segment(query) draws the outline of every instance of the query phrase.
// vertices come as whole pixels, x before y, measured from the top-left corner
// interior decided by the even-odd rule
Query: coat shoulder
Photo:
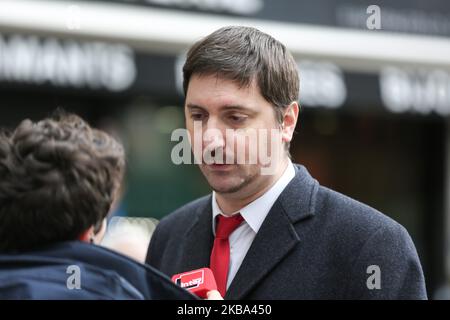
[[[349,232],[364,239],[369,235],[381,230],[403,234],[406,230],[398,222],[377,210],[363,203],[326,187],[320,186],[318,191],[316,209],[316,214],[320,217],[330,221],[331,225],[333,225],[341,232]]]
[[[199,214],[199,210],[207,207],[211,202],[211,195],[207,195],[190,202],[177,209],[166,216],[159,222],[158,226],[162,227],[166,225],[176,225],[180,224],[185,226],[187,222],[191,221],[195,217]]]
[[[331,257],[330,265],[339,265],[339,279],[345,279],[345,297],[355,299],[423,299],[427,297],[422,267],[414,244],[407,230],[399,223],[377,210],[356,200],[324,187],[319,187],[317,198],[314,227],[311,233],[317,242],[325,244],[320,251],[322,257]],[[383,285],[381,290],[368,290],[367,283],[369,268],[374,266],[381,270]]]
[[[190,226],[208,206],[211,202],[211,195],[207,195],[190,202],[175,210],[160,220],[152,236],[151,242],[156,246],[156,242],[167,243],[168,238],[181,238],[186,228]],[[160,242],[156,239],[162,240]]]

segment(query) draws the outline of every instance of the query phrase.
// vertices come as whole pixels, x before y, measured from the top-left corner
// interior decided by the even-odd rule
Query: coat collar
[[[200,204],[196,209],[196,213],[192,222],[188,228],[187,231],[184,244],[179,245],[184,245],[183,256],[179,270],[182,272],[201,268],[209,266],[210,262],[210,254],[213,246],[214,238],[211,227],[212,221],[211,194],[203,199]]]

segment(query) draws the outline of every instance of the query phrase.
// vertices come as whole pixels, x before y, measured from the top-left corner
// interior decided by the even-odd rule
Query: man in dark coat
[[[320,185],[303,166],[292,164],[289,155],[289,144],[296,126],[299,112],[298,98],[299,82],[296,62],[283,45],[272,37],[253,28],[243,27],[226,27],[220,29],[193,45],[189,52],[183,69],[184,79],[186,125],[196,162],[213,190],[212,195],[194,201],[175,211],[160,222],[151,240],[146,262],[169,275],[206,266],[213,270],[220,291],[226,299],[426,299],[425,282],[420,262],[411,238],[401,225],[374,209]]]

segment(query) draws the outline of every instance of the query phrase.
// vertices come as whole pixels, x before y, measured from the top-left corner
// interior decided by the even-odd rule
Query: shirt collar
[[[277,199],[289,183],[295,176],[295,169],[290,159],[289,158],[289,163],[282,176],[278,180],[267,192],[243,208],[232,214],[240,213],[246,222],[255,233],[257,233],[270,210]],[[212,222],[213,234],[215,235],[216,216],[223,213],[222,212],[217,203],[216,198],[216,194],[213,190],[212,197],[212,211],[213,217]]]

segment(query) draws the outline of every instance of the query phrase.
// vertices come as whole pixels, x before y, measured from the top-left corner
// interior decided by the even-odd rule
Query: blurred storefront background
[[[181,86],[181,69],[186,49],[196,40],[225,25],[242,24],[258,27],[284,42],[298,61],[301,82],[300,99],[302,111],[291,151],[294,161],[305,165],[322,184],[349,195],[382,211],[405,226],[413,238],[424,266],[430,297],[439,298],[450,278],[450,199],[449,194],[450,166],[450,3],[444,0],[422,1],[379,1],[335,0],[298,1],[252,0],[235,1],[219,0],[163,0],[43,1],[1,0],[0,5],[0,126],[12,126],[24,118],[42,119],[58,106],[78,113],[94,124],[115,133],[126,145],[128,156],[127,180],[120,215],[160,218],[181,205],[210,191],[196,166],[173,164],[170,157],[175,141],[171,141],[171,131],[184,126],[183,97]],[[371,20],[378,7],[381,19],[380,28]]]

